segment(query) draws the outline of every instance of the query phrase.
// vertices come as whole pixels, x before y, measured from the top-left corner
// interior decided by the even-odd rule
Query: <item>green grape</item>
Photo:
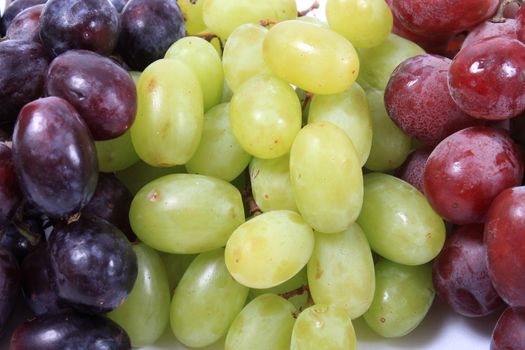
[[[353,320],[366,312],[373,300],[375,287],[374,264],[372,253],[367,238],[358,224],[354,224],[347,230],[338,234],[328,234],[316,233],[316,240],[313,254],[307,266],[309,287],[313,299],[316,304],[335,304],[342,308]]]
[[[252,192],[255,201],[260,209],[264,212],[275,210],[287,210],[298,211],[291,187],[289,167],[289,153],[281,157],[272,159],[266,159],[252,158],[249,168]]]
[[[355,221],[361,208],[363,197],[363,178],[359,158],[351,141],[345,133],[335,125],[328,122],[315,122],[304,127],[297,136],[293,144],[290,155],[290,175],[293,192],[299,211],[306,222],[317,231],[325,233],[337,233],[348,229]]]
[[[361,64],[358,81],[362,87],[372,87],[381,90],[385,90],[387,84],[394,69],[402,62],[411,57],[426,53],[423,49],[414,43],[408,40],[394,34],[390,34],[386,40],[381,44],[375,47],[366,49],[359,49],[357,50]]]
[[[203,104],[205,112],[221,102],[222,92],[224,81],[224,77],[221,59],[213,45],[204,39],[197,37],[185,37],[173,43],[165,54],[165,58],[170,59],[178,59],[192,69],[199,81],[203,97]]]
[[[400,129],[396,126],[387,113],[384,103],[384,92],[376,90],[366,90],[371,114],[373,132],[371,150],[368,158],[365,164],[366,168],[373,171],[385,171],[395,169],[402,165],[410,153],[411,147],[411,139]]]
[[[302,17],[298,17],[297,20],[302,21],[309,23],[315,24],[325,28],[330,29],[330,28],[327,22],[323,21],[320,19],[316,17],[308,16],[300,16]]]
[[[134,147],[141,159],[153,166],[167,167],[184,164],[192,157],[200,141],[203,119],[203,101],[201,88],[198,79],[195,74],[187,65],[176,59],[160,59],[149,65],[140,76],[137,87],[138,91],[138,109],[136,119],[131,128],[131,136]]]
[[[236,138],[245,151],[259,158],[276,158],[288,153],[295,137],[301,128],[301,108],[299,100],[293,88],[285,82],[275,77],[266,75],[260,75],[247,80],[234,94],[230,106],[230,123]]]
[[[330,28],[347,38],[355,47],[364,48],[374,47],[380,44],[388,38],[393,26],[393,17],[390,9],[385,0],[369,0],[365,1],[359,0],[327,0],[326,7],[326,15]]]
[[[296,311],[295,307],[288,301],[278,296],[271,294],[266,294],[258,297],[245,306],[232,323],[225,340],[224,350],[289,350],[292,331],[295,321],[294,315]]]
[[[173,254],[159,252],[164,264],[166,269],[170,292],[173,293],[176,287],[179,283],[186,270],[196,256],[195,254]]]
[[[228,269],[232,275],[238,282],[251,288],[271,288],[288,280],[298,273],[306,264],[310,258],[313,249],[314,241],[313,231],[296,212],[283,210],[281,211],[271,211],[257,216],[247,221],[235,230],[226,244],[225,258]]]
[[[96,141],[95,143],[97,154],[99,170],[102,172],[114,172],[126,169],[140,160],[132,144],[130,131],[129,130],[122,135],[116,138],[104,141]]]
[[[205,30],[206,26],[203,19],[203,10],[202,10],[205,0],[177,0],[177,3],[184,17],[185,21],[186,33],[189,35],[193,35],[201,32]]]
[[[147,184],[135,195],[130,208],[130,223],[134,232],[143,242],[160,251],[171,253],[194,254],[214,249],[224,246],[233,231],[244,222],[244,213],[242,200],[239,191],[232,185],[225,181],[206,176],[190,174],[175,174],[162,177]]]
[[[260,25],[252,24],[244,24],[235,29],[228,39],[224,47],[223,62],[224,75],[229,87],[235,92],[248,79],[260,74],[270,75],[271,72],[264,61],[263,54],[263,42],[268,30]]]
[[[265,289],[250,289],[250,295],[255,298],[265,294],[271,294],[278,295],[286,299],[294,305],[298,309],[302,309],[307,307],[309,302],[309,293],[307,289],[308,284],[306,267],[300,271],[290,279],[274,287]]]
[[[233,95],[233,92],[225,80],[223,84],[223,93],[221,99],[221,103],[228,103],[230,102]]]
[[[339,94],[333,95],[315,95],[310,103],[308,117],[308,122],[327,121],[332,123],[341,128],[349,137],[354,145],[359,157],[361,166],[365,163],[369,155],[372,143],[372,121],[366,94],[359,84],[354,83],[349,89]]]
[[[165,267],[159,255],[156,251],[142,243],[133,245],[133,249],[137,256],[138,270],[137,278],[133,288],[124,303],[106,315],[111,319],[120,325],[127,333],[130,337],[133,347],[140,347],[152,344],[162,335],[168,323],[169,319],[170,293],[168,283],[168,279]]]
[[[432,283],[432,269],[431,264],[416,266],[407,266],[394,263],[381,258],[375,265],[376,287],[374,299],[370,308],[364,315],[364,319],[369,327],[377,333],[385,337],[400,337],[409,333],[419,325],[426,315],[434,299],[435,294]]]
[[[166,168],[153,167],[140,160],[133,165],[121,171],[116,172],[116,176],[134,196],[143,186],[152,181],[166,175],[186,172],[184,166],[178,166]]]
[[[282,21],[290,19],[294,19],[297,15],[297,8],[295,0],[206,0],[203,6],[203,15],[204,21],[211,31],[223,39],[227,39],[234,30],[242,24],[251,23],[258,23],[262,20]]]
[[[192,262],[184,274],[174,294],[171,305],[170,320],[173,333],[180,342],[189,347],[203,347],[213,344],[227,333],[232,322],[242,309],[248,295],[249,289],[236,282],[231,276],[226,268],[224,261],[224,251],[223,248],[200,254]]]
[[[356,338],[351,319],[343,309],[335,305],[329,305],[317,304],[301,312],[294,325],[292,334],[290,350],[355,350],[356,348]]]
[[[231,181],[241,174],[248,165],[251,159],[250,155],[244,151],[237,141],[230,127],[229,114],[229,104],[221,104],[212,108],[205,114],[204,119],[203,130],[200,143],[194,155],[185,165],[188,172],[211,176],[222,179],[226,181]]]
[[[371,173],[364,176],[364,195],[363,206],[358,221],[366,235],[373,251],[388,259],[401,264],[410,265],[420,265],[431,261],[442,249],[446,235],[444,221],[432,208],[424,196],[415,188],[409,184],[393,176],[380,173]]]
[[[356,52],[351,43],[339,34],[321,26],[303,21],[295,20],[278,23],[267,32],[263,45],[263,51],[265,62],[276,76],[304,90],[317,94],[334,94],[342,92],[350,87],[357,77],[359,72],[359,60]]]

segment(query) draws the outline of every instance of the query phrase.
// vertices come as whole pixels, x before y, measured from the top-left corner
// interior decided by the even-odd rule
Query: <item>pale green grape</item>
[[[313,254],[307,266],[309,287],[313,299],[316,304],[335,304],[342,308],[353,320],[366,312],[373,300],[375,287],[374,264],[372,253],[367,238],[358,224],[354,224],[347,230],[338,234],[328,234],[316,233],[316,240]]]
[[[307,273],[306,267],[300,271],[290,279],[274,287],[265,289],[251,289],[249,294],[253,297],[257,297],[266,294],[272,294],[284,297],[297,308],[300,309],[306,308],[309,302],[309,293],[306,287],[308,286]]]
[[[97,154],[99,170],[102,172],[116,172],[128,168],[140,160],[133,146],[131,139],[130,131],[129,130],[122,135],[116,138],[104,141],[96,141],[95,143]]]
[[[285,82],[275,77],[266,75],[261,75],[252,78],[245,82],[234,94],[230,104],[230,123],[236,138],[245,151],[256,157],[266,159],[279,157],[289,152],[294,139],[301,127],[301,108],[299,100],[293,88]]]
[[[411,57],[426,53],[423,49],[414,43],[408,40],[394,34],[390,34],[386,40],[378,46],[371,48],[357,50],[361,64],[358,82],[364,87],[372,87],[381,90],[385,90],[387,84],[391,74],[400,63]]]
[[[166,168],[153,167],[140,160],[133,165],[121,171],[116,172],[116,176],[134,196],[143,186],[152,181],[166,175],[186,172],[184,166],[178,166]]]
[[[230,102],[233,95],[233,91],[231,89],[228,85],[226,81],[224,81],[223,86],[223,93],[221,99],[221,103],[228,103]]]
[[[179,283],[186,270],[196,256],[195,254],[176,254],[162,253],[161,251],[160,255],[164,263],[166,269],[168,280],[170,293],[173,293],[176,287]]]
[[[160,59],[148,66],[140,76],[137,87],[138,93],[138,109],[136,119],[131,129],[131,134],[133,145],[140,158],[150,165],[166,167],[184,164],[192,157],[200,141],[203,119],[203,101],[201,88],[198,79],[195,74],[187,65],[176,59]]]
[[[315,95],[312,100],[309,107],[308,122],[325,121],[331,122],[341,128],[349,137],[354,145],[359,157],[361,166],[365,163],[369,155],[372,143],[372,121],[367,98],[364,90],[355,82],[349,89],[339,94],[333,95]]]
[[[290,175],[293,192],[299,211],[306,222],[317,231],[325,233],[337,233],[348,229],[356,219],[361,208],[363,197],[363,178],[359,158],[351,141],[345,133],[335,125],[328,122],[315,122],[304,127],[297,136],[293,144],[290,155]]]
[[[225,340],[224,350],[289,350],[292,331],[295,321],[294,315],[296,311],[295,307],[288,301],[278,296],[271,294],[266,294],[258,297],[245,306],[232,323]]]
[[[407,334],[417,327],[426,315],[433,301],[435,294],[432,283],[432,269],[430,264],[415,266],[407,266],[394,263],[381,258],[375,265],[376,273],[376,290],[372,305],[364,315],[364,319],[370,328],[382,336],[387,337],[399,337]]]
[[[359,72],[359,60],[356,52],[351,43],[343,37],[327,28],[303,21],[296,20],[278,23],[267,32],[263,45],[263,51],[265,62],[274,74],[280,78],[300,88],[313,93],[322,94],[334,94],[342,92],[350,87],[357,77]]]
[[[326,15],[330,28],[347,38],[355,47],[364,48],[374,47],[386,40],[393,27],[393,17],[390,9],[384,0],[327,0],[326,7]]]
[[[264,212],[275,210],[287,210],[298,211],[291,187],[289,167],[289,153],[281,157],[272,159],[266,159],[253,158],[250,163],[249,168],[252,191],[254,199],[260,209]]]
[[[212,108],[205,114],[204,119],[203,130],[200,143],[194,155],[186,164],[186,168],[189,173],[196,173],[211,176],[222,179],[226,181],[231,181],[237,177],[248,165],[251,159],[250,155],[244,151],[237,141],[230,127],[229,114],[229,104],[221,104]]]
[[[401,129],[396,126],[387,113],[384,103],[384,92],[376,90],[367,90],[367,94],[372,120],[372,127],[373,131],[371,148],[369,156],[364,167],[373,171],[385,171],[395,169],[402,165],[410,153],[411,147],[411,140]]]
[[[325,28],[329,29],[329,24],[316,17],[308,16],[300,16],[302,17],[298,17],[297,20],[302,21],[309,23],[315,24]]]
[[[201,32],[205,30],[206,26],[203,19],[203,12],[202,10],[205,0],[177,0],[177,3],[184,17],[185,21],[186,33],[189,35],[193,35]]]
[[[301,312],[294,325],[292,334],[290,350],[356,350],[356,338],[351,319],[343,309],[334,305],[329,305],[317,304]]]
[[[300,215],[295,212],[283,210],[281,211],[271,211],[257,216],[247,221],[235,230],[226,244],[225,258],[228,269],[234,278],[242,284],[252,288],[271,288],[288,280],[298,273],[306,264],[310,258],[314,243],[314,237],[312,229],[304,222]]]
[[[165,58],[170,59],[174,58],[179,60],[191,68],[198,78],[201,87],[203,98],[203,105],[205,111],[220,103],[222,95],[224,76],[220,57],[211,43],[199,37],[185,37],[173,43],[165,54]]]
[[[242,309],[250,289],[236,282],[231,276],[226,268],[224,261],[224,249],[219,249],[209,252],[203,253],[196,257],[187,269],[174,293],[171,305],[170,319],[172,331],[180,342],[189,347],[203,347],[213,344],[227,333],[232,322]]]
[[[375,252],[388,259],[401,264],[410,265],[419,265],[429,262],[440,252],[445,240],[445,227],[443,219],[433,210],[424,196],[415,188],[409,184],[393,176],[379,173],[371,173],[364,176],[364,195],[363,206],[358,221],[366,235],[371,247]]]
[[[133,347],[140,347],[152,344],[162,335],[168,323],[169,319],[170,293],[168,283],[168,279],[165,267],[159,255],[156,251],[142,243],[132,245],[137,257],[138,272],[136,281],[130,293],[124,303],[107,315],[111,319],[120,325],[126,331],[130,338]]]
[[[234,186],[225,181],[206,176],[190,174],[175,174],[165,176],[149,183],[140,190],[133,199],[130,210],[130,223],[134,232],[143,242],[156,249],[163,252],[188,254],[204,252],[224,246],[234,229],[244,222],[244,210],[240,193]]]

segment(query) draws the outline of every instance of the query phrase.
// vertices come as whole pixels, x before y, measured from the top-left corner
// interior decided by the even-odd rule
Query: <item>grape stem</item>
[[[314,1],[310,7],[302,11],[298,11],[297,13],[297,17],[303,17],[307,15],[311,12],[319,8],[320,6],[320,2],[319,4],[318,0],[314,0]]]
[[[503,23],[507,20],[504,16],[504,12],[506,7],[510,5],[515,3],[521,6],[523,4],[523,0],[502,0],[500,4],[499,8],[496,14],[490,21],[493,23]]]
[[[267,26],[273,25],[278,23],[278,21],[274,19],[263,19],[259,21],[259,24],[264,27],[269,27]]]
[[[246,169],[245,172],[246,184],[244,189],[241,194],[242,196],[243,202],[247,208],[250,216],[256,216],[263,213],[262,212],[262,211],[258,206],[253,197],[250,174],[249,173],[249,169]]]
[[[214,38],[218,39],[221,50],[221,52],[223,51],[224,47],[223,43],[220,37],[213,33],[209,32],[204,32],[206,33],[193,34],[192,36],[198,37],[204,39],[209,42],[211,42]]]
[[[308,105],[311,101],[313,97],[313,93],[309,92],[305,92],[305,97],[301,105],[302,112],[304,113]]]
[[[299,313],[303,311],[305,307],[306,308],[314,304],[309,287],[307,284],[303,285],[296,289],[286,292],[278,294],[281,297],[287,300],[288,300],[296,296],[300,296],[306,293],[307,293],[307,300],[305,305],[300,307],[298,311],[292,315],[296,318],[297,318]]]

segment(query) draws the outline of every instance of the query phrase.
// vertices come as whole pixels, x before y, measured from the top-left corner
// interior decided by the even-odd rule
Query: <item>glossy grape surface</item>
[[[28,8],[36,5],[43,4],[47,2],[47,0],[15,0],[7,6],[0,20],[0,35],[5,35],[8,27],[12,21],[19,13]]]
[[[525,310],[522,308],[516,308],[508,307],[501,315],[497,322],[493,332],[490,346],[490,350],[519,350],[525,347]]]
[[[40,31],[40,17],[44,7],[44,4],[29,7],[18,14],[13,20],[7,29],[6,36],[11,39],[33,41],[40,42],[39,29]]]

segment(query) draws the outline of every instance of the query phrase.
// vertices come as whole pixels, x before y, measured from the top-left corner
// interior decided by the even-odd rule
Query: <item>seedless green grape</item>
[[[97,154],[99,169],[102,172],[116,172],[128,168],[140,160],[133,146],[131,139],[130,131],[129,130],[122,135],[116,138],[104,141],[96,141],[95,143]]]
[[[193,35],[201,32],[205,30],[206,26],[203,19],[203,12],[202,10],[205,0],[177,0],[177,3],[184,17],[186,26],[186,31],[188,35]]]
[[[136,194],[143,186],[152,181],[166,175],[186,172],[184,166],[178,166],[166,168],[153,167],[140,160],[124,170],[116,172],[116,176],[126,187],[132,194]]]

